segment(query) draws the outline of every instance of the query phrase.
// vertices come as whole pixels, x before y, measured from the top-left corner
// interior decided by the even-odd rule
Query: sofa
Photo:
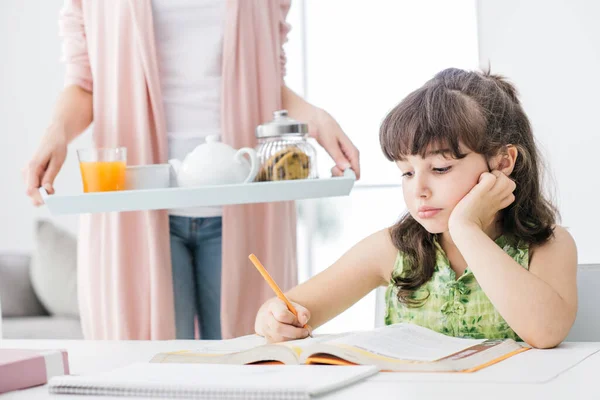
[[[76,237],[47,220],[40,220],[35,224],[34,245],[30,254],[5,253],[0,255],[0,304],[2,315],[2,335],[4,339],[79,339],[83,337],[80,324],[77,300],[77,275],[76,270],[77,248]]]

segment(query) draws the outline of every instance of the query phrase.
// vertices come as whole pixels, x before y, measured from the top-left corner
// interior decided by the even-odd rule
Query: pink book
[[[66,350],[33,350],[0,348],[0,393],[46,384],[51,377],[69,374],[68,357]]]

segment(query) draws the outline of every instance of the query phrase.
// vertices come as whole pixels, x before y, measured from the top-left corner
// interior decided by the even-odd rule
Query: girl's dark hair
[[[530,123],[520,103],[515,87],[503,77],[486,72],[474,72],[451,68],[440,72],[418,89],[411,93],[387,115],[380,128],[380,144],[385,155],[391,162],[403,159],[408,155],[419,155],[424,157],[430,146],[450,149],[452,158],[464,158],[459,149],[460,143],[489,160],[504,151],[507,145],[514,145],[519,153],[511,177],[516,182],[515,201],[502,211],[503,233],[516,242],[522,240],[532,244],[544,243],[552,235],[557,213],[555,207],[542,195],[541,180],[541,166]],[[421,303],[412,296],[415,290],[430,279],[434,270],[436,259],[434,240],[436,234],[431,234],[407,212],[389,231],[395,247],[403,254],[404,265],[402,274],[391,277],[398,290],[398,299],[410,306]]]

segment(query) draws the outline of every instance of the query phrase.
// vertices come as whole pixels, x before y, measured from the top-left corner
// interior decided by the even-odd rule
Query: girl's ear
[[[516,161],[518,157],[518,151],[516,147],[512,145],[506,145],[493,159],[491,165],[493,170],[497,170],[504,173],[506,176],[510,176],[513,171]]]

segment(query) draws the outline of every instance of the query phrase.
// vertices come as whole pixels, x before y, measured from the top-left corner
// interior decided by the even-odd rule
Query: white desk
[[[440,400],[461,399],[497,399],[501,400],[538,399],[548,400],[555,399],[600,399],[600,343],[566,343],[561,349],[540,351],[533,349],[473,374],[405,374],[383,373],[357,384],[326,396],[325,399],[431,399]],[[203,342],[193,341],[78,341],[34,340],[2,340],[0,344],[2,348],[44,349],[55,348],[68,349],[71,374],[84,374],[104,371],[139,361],[147,361],[157,352],[199,348]],[[45,385],[25,390],[0,395],[0,400],[26,400],[45,399],[68,400],[118,399],[122,398],[63,395],[50,395]],[[535,381],[536,369],[553,363],[558,365],[568,358],[574,361],[574,354],[579,354],[579,362],[546,382],[530,383],[517,383],[506,375],[508,370],[513,377],[520,376],[524,382],[530,377]],[[504,379],[503,384],[497,381]]]

